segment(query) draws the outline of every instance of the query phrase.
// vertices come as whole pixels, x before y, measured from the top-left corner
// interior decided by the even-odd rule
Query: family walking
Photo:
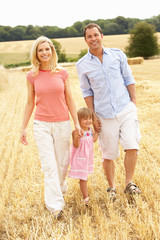
[[[63,215],[63,208],[65,204],[63,196],[67,191],[66,177],[68,168],[70,162],[70,169],[67,177],[75,178],[80,180],[80,187],[85,205],[89,205],[89,198],[87,186],[87,175],[93,173],[93,144],[98,138],[103,160],[103,167],[109,185],[107,190],[110,200],[116,200],[115,169],[114,161],[118,156],[118,146],[120,142],[125,152],[124,164],[126,175],[124,192],[128,194],[138,194],[142,191],[132,181],[137,160],[137,155],[139,147],[140,134],[137,117],[135,86],[135,82],[130,68],[127,63],[127,57],[120,49],[111,49],[103,47],[102,42],[103,36],[101,28],[97,25],[92,23],[86,26],[84,30],[84,38],[89,48],[88,53],[77,62],[76,67],[80,83],[80,87],[86,104],[86,108],[82,108],[77,112],[71,92],[68,73],[65,69],[59,66],[56,52],[52,41],[45,37],[39,37],[35,42],[32,48],[31,54],[32,70],[28,73],[27,78],[28,96],[23,119],[21,134],[21,141],[24,145],[28,144],[26,129],[36,103],[36,108],[33,127],[35,140],[39,151],[41,162],[41,167],[44,173],[45,191],[45,204],[47,209],[53,213],[55,218],[58,219]],[[70,115],[74,124],[74,131],[71,130]],[[70,141],[72,131],[72,143],[70,148]]]

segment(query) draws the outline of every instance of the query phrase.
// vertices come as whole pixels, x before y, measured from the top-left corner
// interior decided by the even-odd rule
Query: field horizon
[[[34,40],[24,40],[22,41],[0,42],[0,64],[9,64],[16,63],[25,62],[29,60],[30,51]],[[61,45],[67,56],[68,57],[77,57],[81,51],[81,50],[86,49],[88,49],[87,45],[85,42],[83,37],[78,37],[76,38],[55,38],[54,40],[58,41]],[[128,45],[129,34],[123,34],[121,35],[108,35],[103,37],[103,44],[105,47],[114,48],[118,48],[124,51],[126,46]],[[158,43],[160,44],[160,35],[159,31],[156,35],[158,39]]]

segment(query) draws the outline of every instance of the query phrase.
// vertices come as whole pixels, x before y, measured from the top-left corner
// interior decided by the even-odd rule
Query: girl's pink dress
[[[81,138],[80,139],[80,144],[78,148],[75,148],[72,143],[71,147],[70,164],[70,170],[68,176],[69,177],[83,180],[87,180],[88,174],[94,173],[93,172],[93,133],[91,128],[90,127],[89,131],[85,131],[84,134],[85,135]]]

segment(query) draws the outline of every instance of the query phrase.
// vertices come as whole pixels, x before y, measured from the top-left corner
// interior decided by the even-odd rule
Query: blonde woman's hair
[[[48,43],[50,47],[52,52],[52,56],[50,60],[50,68],[52,73],[55,72],[59,71],[60,69],[59,65],[58,64],[58,57],[54,46],[51,40],[48,38],[44,36],[40,36],[40,37],[36,39],[32,47],[31,52],[31,59],[32,69],[34,73],[34,75],[37,75],[39,72],[40,66],[40,62],[37,56],[37,49],[39,44],[44,43]]]
[[[87,119],[89,116],[92,120],[93,122],[94,118],[93,114],[91,110],[87,108],[81,108],[79,109],[77,115],[78,113],[78,119],[80,124],[82,118],[83,119]]]

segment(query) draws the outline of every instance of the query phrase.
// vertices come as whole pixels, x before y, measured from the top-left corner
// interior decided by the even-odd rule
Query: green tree
[[[12,29],[10,32],[11,36],[10,40],[16,41],[17,40],[23,40],[24,39],[25,31],[24,27],[22,26],[17,26],[13,28]]]
[[[110,35],[120,34],[120,28],[118,24],[116,23],[110,22],[112,23],[107,24],[105,27],[104,35],[105,34],[109,34],[107,35],[112,34]]]
[[[83,32],[84,24],[83,22],[78,21],[74,23],[73,26],[77,32],[77,34],[76,32],[77,36],[81,36]]]
[[[87,55],[88,49],[81,49],[81,51],[78,57],[78,59],[82,58],[86,53]]]
[[[67,37],[77,36],[78,35],[78,31],[74,28],[76,27],[70,26],[72,27],[67,27],[66,30]]]
[[[40,27],[41,36],[42,35],[43,35],[51,39],[54,38],[58,37],[57,36],[57,30],[58,32],[59,28],[55,26],[42,26],[44,27]]]
[[[125,48],[127,56],[132,57],[136,57],[140,56],[145,58],[146,59],[149,57],[159,54],[159,49],[158,42],[157,38],[155,34],[155,27],[152,25],[145,22],[140,22],[135,25],[134,29],[131,30],[131,36],[130,34],[129,45]]]
[[[152,18],[147,20],[147,22],[155,26],[156,32],[160,32],[160,15],[156,16],[158,17],[153,16]]]
[[[124,34],[128,32],[128,20],[125,18],[121,16],[119,16],[115,18],[114,22],[117,23],[118,27],[119,25],[119,33],[122,33],[120,34],[124,33]]]
[[[134,28],[135,24],[138,24],[136,23],[140,22],[140,20],[136,18],[127,18],[128,22],[128,29],[129,31],[127,33],[132,29]]]
[[[64,50],[62,52],[62,47],[60,43],[52,39],[52,43],[53,43],[57,53],[58,57],[58,62],[67,62],[68,60]]]
[[[27,40],[32,40],[38,38],[40,35],[40,33],[36,31],[35,32],[35,27],[31,25],[29,25],[26,27],[25,38]]]
[[[12,29],[12,27],[8,26],[0,26],[0,41],[10,41],[11,35],[10,33]]]

